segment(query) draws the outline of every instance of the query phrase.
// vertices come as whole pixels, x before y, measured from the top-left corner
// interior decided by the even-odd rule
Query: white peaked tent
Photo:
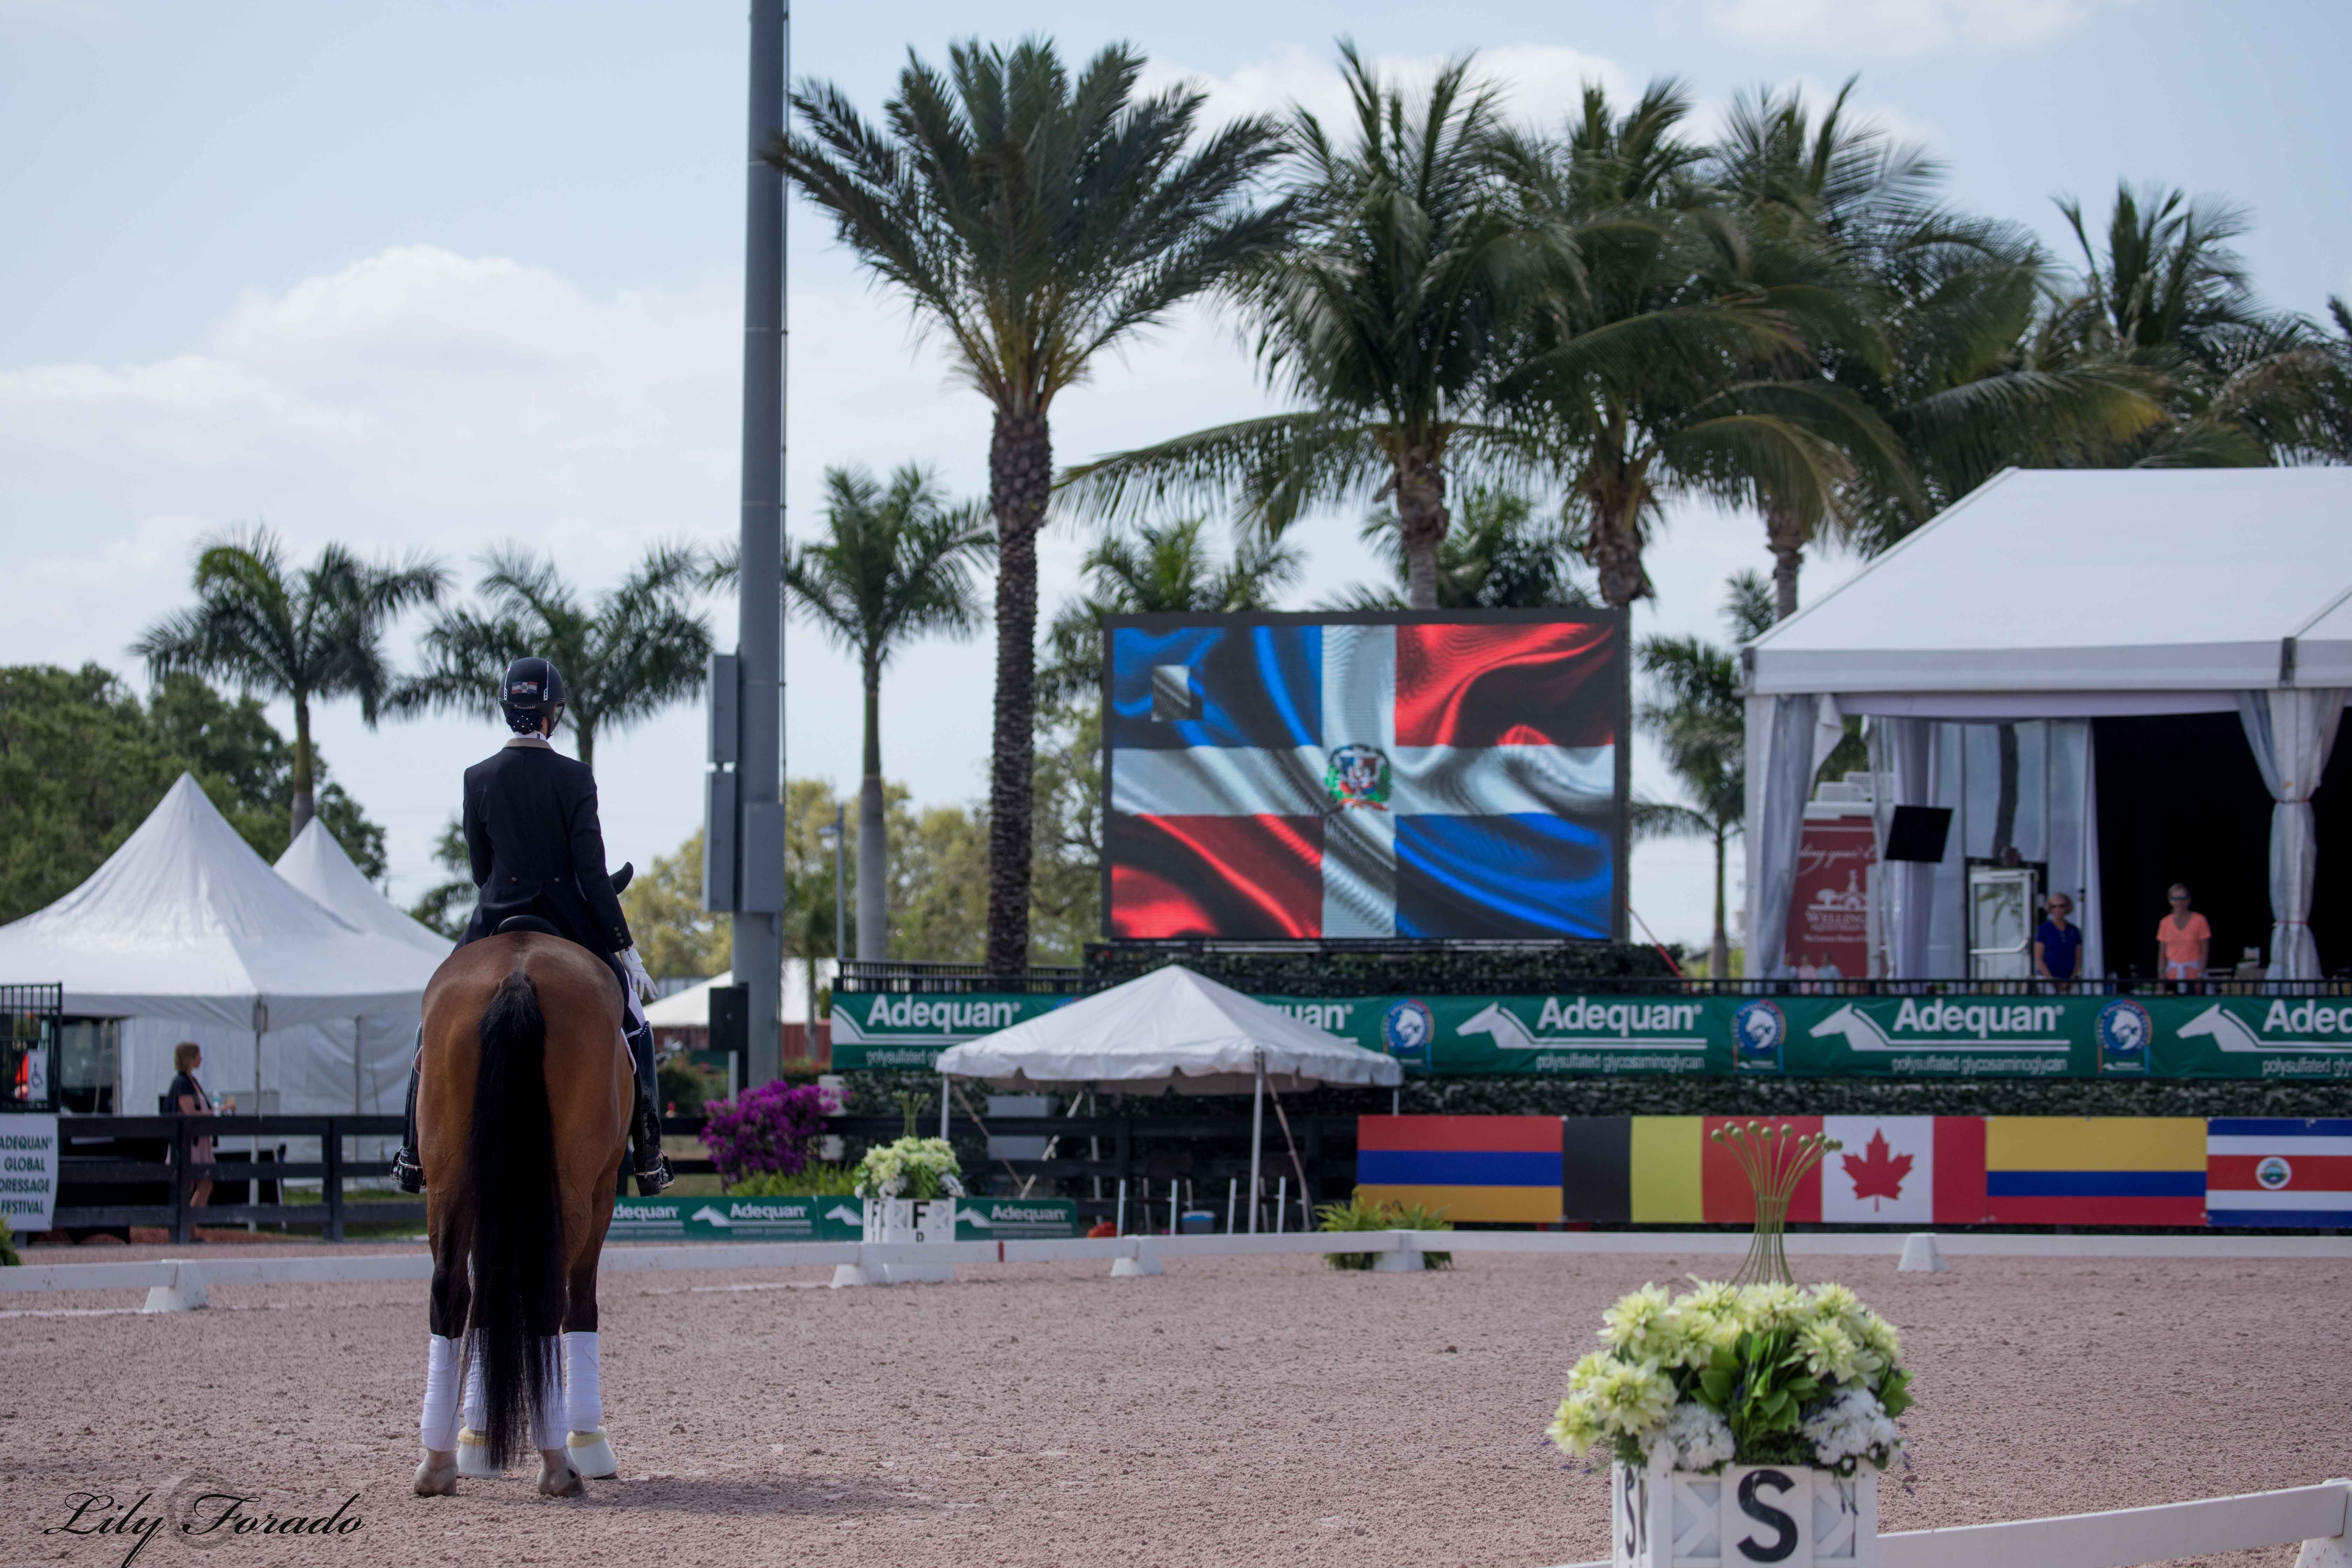
[[[1296,1089],[1316,1083],[1388,1087],[1402,1084],[1398,1061],[1307,1025],[1284,1012],[1174,964],[1009,1027],[952,1047],[939,1057],[937,1068],[944,1077],[981,1079],[1002,1089],[1045,1085],[1129,1093],[1161,1089],[1193,1094],[1254,1093],[1251,1191],[1257,1192],[1264,1089]]]
[[[1961,726],[2039,721],[2049,731],[2049,861],[2054,885],[2097,899],[2099,841],[2089,744],[2091,720],[2126,716],[2235,712],[2273,803],[2270,866],[2273,977],[2315,978],[2318,961],[2307,922],[2316,864],[2311,795],[2325,768],[2352,682],[2352,468],[2003,470],[1833,591],[1748,645],[1746,734],[1748,973],[1788,973],[1784,938],[1806,796],[1846,717],[1864,718],[1882,838],[1895,805],[1969,808]],[[1900,978],[1948,976],[1931,954],[1960,952],[1942,935],[1960,906],[1950,879],[1963,853],[1956,832],[1948,866],[1896,865],[1875,899],[1887,973]],[[2099,910],[2080,900],[2089,973],[2099,973]]]
[[[183,774],[140,828],[84,883],[44,910],[0,928],[0,975],[63,984],[65,1015],[122,1020],[120,1109],[150,1111],[169,1082],[173,1045],[192,1038],[205,1048],[205,1081],[216,1093],[260,1086],[278,1089],[280,1111],[348,1110],[354,1101],[354,1031],[366,1037],[365,1018],[404,1015],[413,1029],[424,986],[440,960],[420,948],[362,931],[284,879],[237,835],[190,776]]]
[[[273,866],[280,877],[350,925],[409,946],[441,961],[454,949],[454,941],[407,915],[381,892],[354,864],[320,819],[313,818]]]

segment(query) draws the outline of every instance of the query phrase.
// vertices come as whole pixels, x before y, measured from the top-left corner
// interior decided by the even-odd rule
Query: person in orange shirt
[[[2160,921],[2158,934],[2159,976],[2170,980],[2197,980],[2204,976],[2211,938],[2210,928],[2203,914],[2191,911],[2189,889],[2178,882],[2169,889],[2170,913]]]

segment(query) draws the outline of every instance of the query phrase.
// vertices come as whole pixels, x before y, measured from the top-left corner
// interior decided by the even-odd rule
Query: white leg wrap
[[[429,1335],[427,1377],[420,1417],[420,1439],[426,1449],[446,1453],[457,1448],[459,1342],[452,1337]]]
[[[566,1417],[570,1432],[593,1433],[601,1429],[604,1423],[601,1397],[598,1333],[589,1332],[568,1332],[562,1335]]]
[[[562,1449],[565,1445],[563,1423],[564,1415],[563,1359],[557,1336],[546,1336],[541,1341],[548,1358],[547,1373],[539,1389],[540,1396],[532,1418],[533,1440],[535,1446],[542,1449]]]
[[[482,1357],[479,1344],[470,1346],[472,1352],[467,1359],[463,1388],[463,1424],[468,1428],[478,1432],[487,1426],[487,1411]]]

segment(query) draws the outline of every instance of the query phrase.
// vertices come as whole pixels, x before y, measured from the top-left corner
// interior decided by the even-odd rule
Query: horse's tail
[[[530,1448],[531,1419],[555,1386],[554,1343],[564,1309],[561,1212],[556,1184],[553,1130],[544,1078],[546,1028],[538,995],[528,973],[519,966],[505,978],[478,1023],[479,1057],[461,1204],[471,1239],[471,1352],[481,1358],[487,1419],[484,1435],[494,1462],[502,1465]]]

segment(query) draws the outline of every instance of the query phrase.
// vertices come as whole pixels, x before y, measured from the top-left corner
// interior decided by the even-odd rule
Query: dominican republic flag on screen
[[[1110,934],[1128,938],[1607,938],[1613,934],[1618,824],[1616,751],[1624,700],[1622,623],[1612,613],[1563,611],[1560,618],[1138,617],[1109,622],[1106,850]]]

